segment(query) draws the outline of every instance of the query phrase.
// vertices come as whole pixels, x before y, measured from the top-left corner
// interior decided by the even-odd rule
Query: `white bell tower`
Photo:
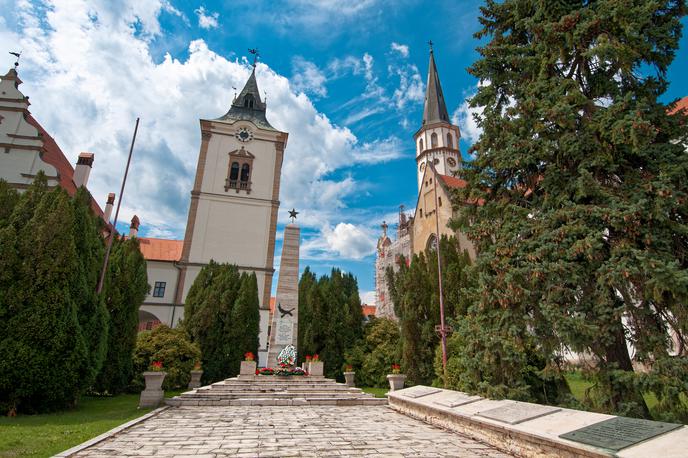
[[[451,124],[444,99],[434,58],[434,53],[431,47],[422,126],[415,134],[418,189],[419,191],[428,160],[433,162],[438,173],[444,175],[453,175],[461,166],[461,155],[459,147],[460,132],[458,126]]]

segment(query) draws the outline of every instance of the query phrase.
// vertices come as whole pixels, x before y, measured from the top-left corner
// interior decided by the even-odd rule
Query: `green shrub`
[[[374,319],[373,319],[364,327],[364,339],[347,354],[347,360],[356,373],[356,383],[360,386],[383,387],[387,386],[386,376],[391,372],[391,364],[399,362],[400,353],[399,349],[400,334],[398,324],[392,320],[384,318]]]
[[[201,355],[200,350],[196,344],[190,342],[184,331],[180,329],[173,329],[165,325],[161,325],[151,331],[143,331],[138,334],[134,356],[134,371],[135,375],[131,387],[133,391],[141,391],[145,385],[142,373],[148,370],[150,365],[153,361],[160,361],[163,365],[163,370],[167,373],[163,385],[163,389],[168,390],[187,388],[190,378],[190,372],[193,368],[196,361],[200,361]]]

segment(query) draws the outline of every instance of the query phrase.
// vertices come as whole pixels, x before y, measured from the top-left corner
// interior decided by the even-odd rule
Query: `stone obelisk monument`
[[[273,367],[277,365],[276,357],[285,346],[291,344],[297,347],[298,335],[298,291],[299,269],[300,229],[295,223],[297,212],[293,210],[289,212],[293,222],[285,226],[279,276],[276,295],[275,308],[272,320],[269,341],[269,347],[267,363],[267,367]]]

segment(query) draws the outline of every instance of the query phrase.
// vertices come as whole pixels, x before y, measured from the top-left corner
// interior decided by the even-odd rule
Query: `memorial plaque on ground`
[[[435,393],[442,391],[437,388],[428,387],[422,386],[417,386],[419,387],[414,387],[407,391],[403,393],[404,396],[412,398],[417,398],[429,395]]]
[[[558,436],[561,438],[615,451],[620,450],[681,427],[683,425],[622,417],[618,417],[599,422]]]
[[[553,413],[562,410],[559,408],[535,404],[520,402],[517,402],[477,413],[477,415],[483,417],[510,424],[517,424]]]
[[[447,395],[433,401],[433,403],[439,405],[452,408],[471,403],[483,399],[482,397],[478,396],[472,396],[467,394],[459,393],[451,393]]]

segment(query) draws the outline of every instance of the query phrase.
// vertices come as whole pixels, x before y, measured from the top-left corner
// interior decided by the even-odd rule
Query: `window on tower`
[[[255,156],[249,152],[242,146],[239,150],[236,150],[229,153],[229,158],[228,173],[224,187],[226,192],[230,189],[235,189],[237,193],[242,190],[250,194],[251,188],[251,170]]]
[[[433,132],[431,135],[431,148],[437,148],[438,144],[438,138],[437,134]]]
[[[422,152],[424,149],[423,139],[421,138],[419,141],[419,152]]]
[[[244,107],[251,108],[253,108],[255,103],[255,100],[252,94],[246,94],[244,98]]]
[[[453,148],[453,139],[451,133],[447,133],[447,147],[449,148]]]
[[[240,189],[249,189],[250,168],[249,164],[244,163],[246,164],[243,164],[241,170],[240,185]]]

